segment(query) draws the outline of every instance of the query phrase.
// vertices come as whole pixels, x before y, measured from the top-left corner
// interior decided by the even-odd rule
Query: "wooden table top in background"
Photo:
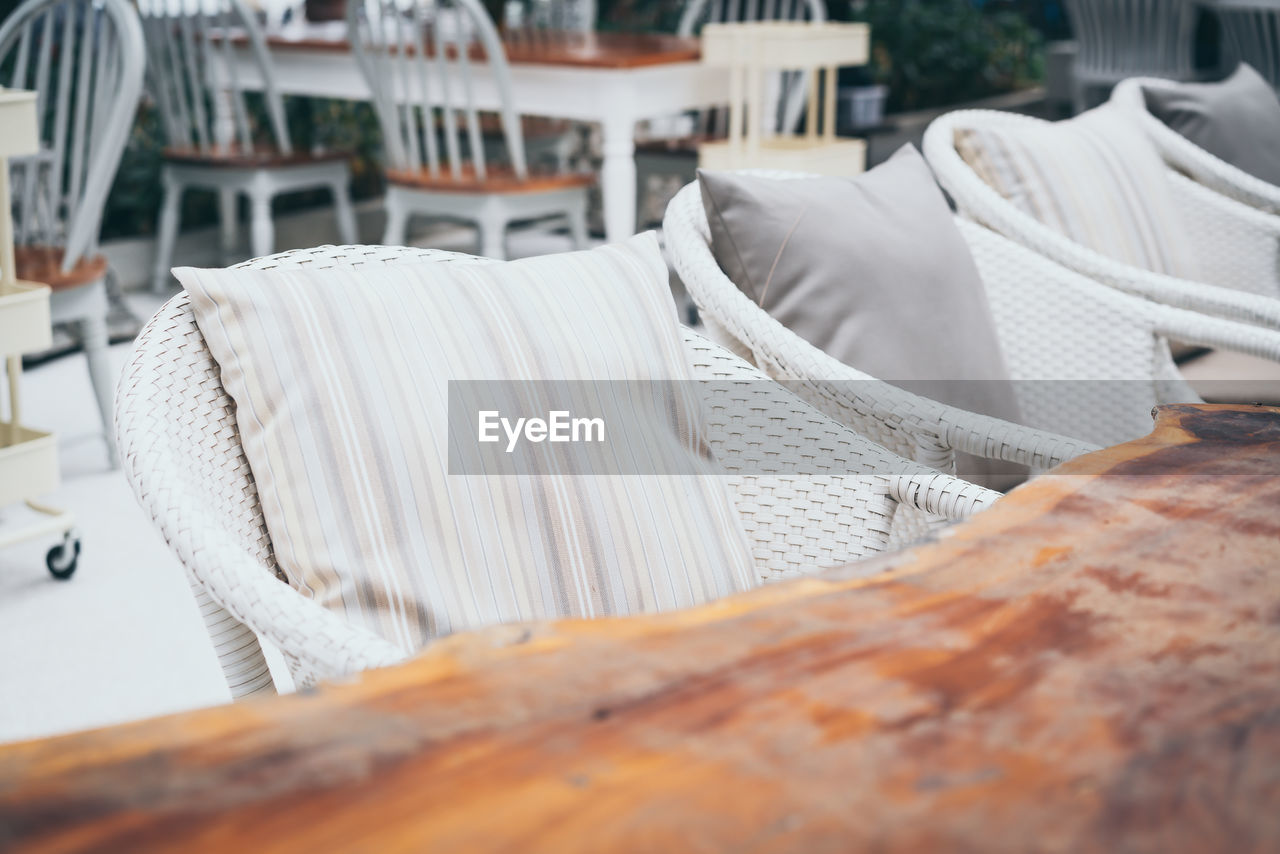
[[[9,851],[516,851],[529,852],[662,851],[843,852],[858,851],[1280,851],[1280,408],[1164,407],[1152,436],[1075,461],[1023,487],[934,543],[878,559],[874,578],[863,564],[779,585],[682,613],[626,620],[573,621],[449,638],[410,663],[306,693],[0,748],[0,848]]]
[[[701,56],[701,44],[698,38],[649,33],[611,32],[578,33],[574,32],[503,33],[508,62],[513,64],[569,66],[586,68],[623,69],[686,62],[698,62]],[[322,24],[293,29],[287,33],[270,34],[266,39],[271,50],[328,50],[347,53],[351,49],[343,31]],[[234,41],[245,42],[241,36]]]

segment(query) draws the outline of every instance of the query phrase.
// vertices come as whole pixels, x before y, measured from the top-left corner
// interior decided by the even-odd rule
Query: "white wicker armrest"
[[[995,111],[965,110],[949,113],[934,120],[925,132],[923,150],[940,184],[953,198],[961,215],[984,225],[1095,281],[1156,302],[1280,330],[1280,297],[1236,290],[1217,284],[1189,281],[1158,274],[1116,261],[1071,240],[1023,212],[983,181],[958,154],[954,145],[955,130],[960,127],[1009,126],[1038,123],[1043,120]],[[1236,250],[1237,243],[1221,248],[1224,255]],[[1261,223],[1254,216],[1246,216],[1244,222]],[[1268,287],[1274,275],[1256,287]]]
[[[1161,335],[1189,344],[1232,351],[1273,361],[1280,362],[1280,332],[1265,328],[1178,309],[1161,306],[1153,306],[1156,310],[1153,317],[1156,331]]]
[[[1143,89],[1176,89],[1182,84],[1166,79],[1136,77],[1121,81],[1112,92],[1111,101],[1131,113],[1170,166],[1209,188],[1256,208],[1274,214],[1280,214],[1280,187],[1261,180],[1201,148],[1166,125],[1147,110]]]
[[[664,237],[673,265],[710,326],[730,336],[735,347],[747,350],[760,368],[832,418],[901,455],[944,470],[952,465],[953,450],[1044,469],[1097,448],[1088,443],[949,407],[875,379],[848,366],[793,333],[750,300],[721,270],[710,249],[710,233],[697,182],[684,187],[669,204],[664,222]],[[796,173],[760,172],[771,178],[807,178]]]

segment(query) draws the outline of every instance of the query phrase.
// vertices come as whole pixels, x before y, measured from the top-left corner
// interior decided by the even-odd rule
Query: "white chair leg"
[[[331,186],[338,229],[341,241],[348,245],[354,245],[359,242],[356,219],[352,205],[349,188],[349,178],[345,177],[340,181],[334,182]]]
[[[159,294],[164,293],[169,286],[174,246],[180,224],[181,203],[185,188],[166,173],[162,178],[163,188],[163,199],[158,227],[156,260],[152,281],[152,292]]]
[[[586,194],[583,192],[580,199],[574,203],[567,214],[568,225],[573,247],[578,250],[587,249],[587,203]]]
[[[386,221],[382,243],[388,246],[400,246],[405,245],[407,237],[408,212],[397,195],[389,192],[385,199]]]
[[[99,411],[102,419],[110,466],[114,469],[119,465],[112,427],[113,397],[114,378],[110,368],[108,349],[108,330],[105,315],[94,315],[80,319],[79,325],[90,377]],[[93,287],[104,288],[101,283]]]
[[[237,239],[237,192],[233,189],[220,189],[219,196],[220,240],[223,265],[228,266],[236,261],[235,254]]]
[[[499,260],[506,260],[506,229],[508,220],[505,213],[497,211],[488,211],[477,219],[477,226],[479,234],[479,256]]]
[[[271,204],[272,198],[270,193],[258,187],[250,197],[251,217],[251,252],[254,257],[262,257],[272,254],[274,250],[274,229]]]

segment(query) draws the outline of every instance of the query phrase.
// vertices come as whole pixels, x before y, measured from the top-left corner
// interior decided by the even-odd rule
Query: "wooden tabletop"
[[[0,849],[11,851],[410,851],[633,852],[1070,851],[1280,851],[1280,408],[1180,406],[1162,409],[1153,435],[1076,461],[1027,485],[934,543],[879,560],[872,578],[863,564],[780,585],[679,614],[627,620],[574,621],[450,638],[410,663],[298,696],[251,702],[0,749]]]
[[[590,68],[623,69],[699,61],[702,52],[699,39],[647,33],[607,32],[588,33],[564,32],[522,33],[504,33],[503,39],[508,59],[511,64],[552,65]],[[267,42],[271,50],[327,50],[346,52],[351,49],[343,30],[324,25],[304,25],[285,34],[268,35]]]

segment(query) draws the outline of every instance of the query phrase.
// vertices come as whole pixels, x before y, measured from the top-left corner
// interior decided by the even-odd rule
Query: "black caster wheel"
[[[69,579],[76,570],[81,547],[79,538],[65,541],[61,544],[50,549],[46,556],[46,565],[51,575],[56,579],[63,580]]]

